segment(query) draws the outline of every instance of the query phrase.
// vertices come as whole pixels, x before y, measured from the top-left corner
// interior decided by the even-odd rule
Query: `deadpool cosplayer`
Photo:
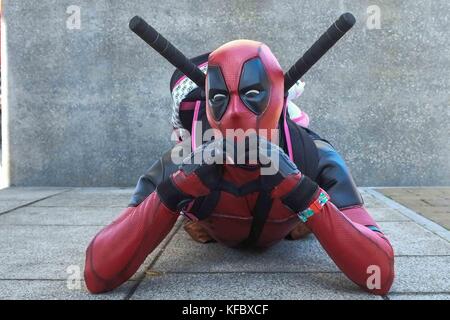
[[[329,143],[310,130],[293,121],[288,104],[289,91],[315,62],[343,36],[355,23],[354,17],[348,13],[341,16],[295,64],[285,75],[277,60],[268,47],[262,43],[248,40],[240,40],[229,42],[210,53],[189,60],[142,19],[137,16],[130,21],[131,29],[177,68],[171,80],[171,89],[175,103],[174,124],[191,132],[192,139],[184,139],[179,145],[192,145],[192,152],[179,164],[174,163],[170,151],[165,154],[140,178],[128,208],[113,222],[98,233],[87,248],[85,267],[85,282],[90,292],[99,293],[113,290],[131,277],[147,257],[169,233],[181,214],[188,221],[185,228],[194,239],[201,242],[216,241],[231,247],[267,247],[285,239],[296,239],[311,231],[330,257],[348,278],[365,290],[382,296],[390,290],[394,276],[394,255],[391,244],[364,207],[362,199],[342,158]],[[226,131],[232,129],[257,130],[259,145],[269,146],[272,155],[277,157],[277,171],[273,174],[261,175],[262,165],[199,162],[191,161],[210,144],[216,141],[197,144],[198,137],[209,127],[226,136]],[[370,282],[371,270],[377,270],[378,281]],[[276,144],[272,142],[272,130],[278,130],[279,136]]]

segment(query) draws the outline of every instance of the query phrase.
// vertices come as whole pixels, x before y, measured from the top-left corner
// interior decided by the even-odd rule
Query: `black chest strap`
[[[309,129],[301,127],[288,118],[286,119],[290,135],[292,146],[294,162],[300,171],[315,181],[317,179],[318,175],[319,154],[316,146],[313,140],[317,135]],[[287,152],[286,139],[286,132],[283,131],[284,135],[282,136],[283,140],[281,144],[286,153]]]
[[[240,244],[243,247],[249,247],[256,244],[262,232],[271,209],[273,201],[269,193],[260,189],[260,181],[257,179],[238,187],[227,181],[222,181],[218,189],[207,196],[196,199],[190,211],[200,220],[205,219],[211,215],[215,209],[220,199],[221,192],[227,192],[238,197],[244,196],[254,192],[259,192],[255,206],[252,212],[253,219],[248,237]],[[319,158],[318,151],[314,142],[315,134],[311,130],[300,127],[288,118],[287,123],[292,145],[294,162],[303,174],[305,174],[315,181],[318,175],[318,166]],[[286,140],[286,131],[281,137],[280,145],[287,153]],[[204,121],[207,117],[201,117]]]
[[[268,217],[270,211],[272,207],[272,199],[269,193],[265,191],[261,191],[258,196],[255,206],[252,212],[253,219],[249,234],[247,238],[239,245],[242,247],[251,247],[257,244],[258,239],[259,239],[263,229]]]
[[[252,211],[252,216],[253,218],[248,237],[239,245],[242,247],[250,247],[256,244],[261,234],[268,217],[270,210],[271,210],[273,201],[270,195],[267,191],[260,191],[253,210]],[[212,192],[207,196],[196,199],[190,211],[200,220],[203,220],[209,217],[213,212],[219,201],[222,190],[219,189]]]
[[[209,195],[202,197],[197,198],[194,202],[192,206],[190,211],[200,220],[203,220],[207,218],[212,214],[218,203],[219,202],[221,190],[213,190]]]

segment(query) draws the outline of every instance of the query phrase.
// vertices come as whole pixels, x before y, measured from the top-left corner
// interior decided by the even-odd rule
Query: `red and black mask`
[[[271,129],[276,129],[283,108],[284,96],[284,74],[277,60],[268,47],[263,43],[247,40],[238,40],[227,43],[211,53],[208,60],[208,69],[206,83],[206,94],[207,116],[211,127],[220,130],[225,137],[227,129],[241,129],[245,131],[253,128],[258,134],[263,135],[270,139],[271,135]],[[267,135],[260,130],[265,128]]]

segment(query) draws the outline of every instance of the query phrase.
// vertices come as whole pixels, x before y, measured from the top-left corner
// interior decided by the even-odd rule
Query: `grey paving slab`
[[[373,189],[369,188],[365,188],[366,192],[371,194],[373,197],[386,204],[387,206],[400,212],[414,222],[438,235],[442,238],[450,242],[450,231],[449,231],[440,225],[432,221],[412,210],[400,204],[378,192]]]
[[[409,219],[396,210],[389,208],[369,208],[368,210],[370,214],[374,219],[376,222],[391,221],[409,221]]]
[[[85,251],[89,243],[93,237],[100,229],[99,227],[61,227],[43,226],[41,227],[19,226],[0,226],[0,233],[4,234],[4,227],[8,228],[9,236],[2,237],[3,242],[0,251],[2,258],[2,263],[0,266],[0,279],[28,279],[33,280],[38,279],[51,280],[58,279],[62,280],[67,279],[68,275],[67,268],[70,266],[77,266],[84,270]],[[149,256],[146,261],[135,274],[132,279],[138,278],[157,253],[159,249],[157,248],[152,255]]]
[[[0,216],[0,225],[100,225],[98,226],[106,225],[113,221],[123,210],[123,208],[115,207],[107,207],[103,208],[95,207],[50,207],[29,206],[17,209],[13,212]]]
[[[31,203],[50,196],[63,192],[68,189],[58,188],[7,188],[0,190],[0,214]]]
[[[70,188],[63,188],[41,187],[13,187],[0,190],[0,201],[22,201],[20,200],[32,201],[47,197],[69,189]]]
[[[450,293],[437,294],[431,293],[433,294],[416,294],[412,293],[414,294],[389,294],[388,296],[390,300],[450,300]]]
[[[396,257],[395,264],[396,276],[391,292],[394,293],[419,293],[423,292],[428,293],[450,293],[450,256],[437,256],[435,257]]]
[[[381,299],[379,297],[366,293],[339,273],[334,274],[314,273],[230,273],[200,274],[185,273],[181,274],[164,274],[153,277],[148,277],[141,283],[131,299],[166,299],[170,300],[179,299],[292,299],[299,300],[322,299]]]
[[[0,279],[66,279],[68,275],[66,271],[68,266],[73,265],[84,267],[84,260],[86,248],[92,238],[101,227],[85,226],[22,226],[0,225],[0,236],[2,243],[0,247],[0,255],[2,259],[0,266]]]
[[[89,293],[83,283],[79,289],[69,289],[66,281],[56,280],[58,281],[44,280],[0,280],[0,299],[13,300],[13,299],[24,300],[107,300],[115,300],[124,299],[135,283],[135,281],[128,281],[114,291],[102,294],[93,295]]]
[[[84,188],[82,189],[75,189],[63,194],[55,196],[50,199],[41,201],[32,206],[57,207],[117,207],[126,208],[132,194],[132,189],[128,188]]]
[[[364,203],[365,206],[370,209],[371,208],[387,208],[388,206],[384,203],[381,201],[380,201],[373,196],[367,193],[362,193],[362,195]]]
[[[0,216],[0,255],[2,259],[0,266],[0,297],[23,299],[122,299],[127,293],[132,284],[147,274],[132,298],[139,299],[177,299],[181,298],[216,299],[251,298],[269,299],[379,299],[363,292],[340,272],[312,235],[300,241],[284,241],[266,250],[240,250],[228,248],[216,243],[206,245],[195,242],[181,228],[181,218],[172,232],[152,253],[129,282],[111,294],[96,296],[89,295],[85,289],[69,290],[66,285],[68,265],[78,265],[83,270],[85,250],[90,240],[101,228],[119,215],[128,201],[132,189],[106,188],[74,189]],[[450,243],[402,214],[395,208],[364,191],[363,196],[369,199],[369,210],[392,242],[396,255],[396,277],[390,299],[448,299],[450,292]],[[14,205],[53,190],[34,188],[28,194],[26,189],[8,190],[8,197],[4,194],[1,203]]]
[[[441,238],[432,232],[418,225],[415,222],[405,221],[403,222],[380,222],[380,226],[391,242],[393,246],[396,255],[450,255],[450,243],[447,241]]]
[[[193,241],[185,231],[181,229],[174,237],[168,245],[161,256],[156,262],[153,269],[158,271],[193,272],[265,272],[328,271],[339,271],[320,246],[317,240],[311,235],[305,239],[296,241],[289,241],[285,240],[265,250],[241,250],[227,247],[217,243],[201,244]]]
[[[89,243],[95,234],[101,230],[102,226],[30,226],[8,225],[0,225],[0,237],[2,241],[0,248],[0,255],[2,259],[0,266],[0,279],[11,279],[52,280],[57,279],[62,280],[67,279],[68,275],[67,270],[68,266],[79,266],[81,270],[84,270],[85,251]],[[148,256],[146,260],[131,279],[135,279],[139,277],[171,238],[171,234],[176,231],[179,224],[177,224],[174,229],[162,243]]]
[[[307,271],[337,271],[335,265],[323,250],[317,240],[311,235],[304,239],[296,241],[283,241],[267,250],[259,251],[247,251],[229,248],[217,243],[200,244],[192,240],[184,230],[180,230],[174,237],[170,244],[165,248],[164,252],[156,263],[154,269],[160,271],[193,272],[215,272],[252,271],[258,272],[264,270],[273,272],[277,271],[284,272]],[[382,222],[381,226],[388,236],[394,247],[396,255],[445,255],[450,254],[450,244],[427,230],[413,223],[406,222]],[[205,260],[209,263],[200,263]]]

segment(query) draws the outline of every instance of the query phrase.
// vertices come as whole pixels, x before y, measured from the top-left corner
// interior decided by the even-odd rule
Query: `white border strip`
[[[8,16],[5,17],[5,10],[3,10],[1,20],[1,44],[0,42],[1,50],[1,84],[2,114],[1,118],[2,142],[2,147],[0,152],[2,152],[0,168],[0,188],[4,188],[10,185],[10,178],[11,172],[10,164],[11,160],[10,149],[10,130],[9,126],[10,110],[8,91],[9,82],[8,81],[8,50],[7,41],[8,37],[6,19],[12,18]]]
[[[449,231],[443,227],[408,208],[383,195],[383,194],[377,191],[372,188],[360,188],[374,197],[378,200],[386,204],[391,208],[395,209],[405,216],[409,218],[418,224],[430,231],[436,234],[442,238],[450,242],[450,231]]]

